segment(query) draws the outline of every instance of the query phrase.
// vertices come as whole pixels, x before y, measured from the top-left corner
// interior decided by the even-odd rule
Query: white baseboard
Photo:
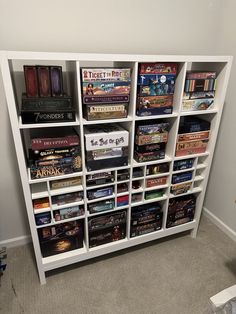
[[[204,206],[203,208],[203,214],[213,223],[227,235],[234,241],[236,242],[236,232],[234,231],[229,227],[221,220],[206,208]]]
[[[7,248],[19,246],[24,245],[32,241],[30,235],[24,235],[26,236],[22,236],[14,238],[9,239],[2,241],[0,241],[0,247],[7,247]]]

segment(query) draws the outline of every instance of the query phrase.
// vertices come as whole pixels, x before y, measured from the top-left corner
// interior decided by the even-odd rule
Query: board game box
[[[144,200],[149,200],[161,197],[163,197],[165,191],[162,189],[157,189],[159,190],[154,190],[145,192],[144,198],[146,199]]]
[[[87,192],[87,196],[88,200],[96,199],[104,197],[111,196],[114,192],[114,187],[112,186],[110,187],[99,188],[92,190],[88,190]]]
[[[100,82],[96,81],[96,82],[89,83],[85,82],[82,83],[82,90],[83,96],[96,96],[123,95],[130,94],[131,84],[129,81],[111,81],[113,82],[104,81]]]
[[[163,159],[165,158],[165,150],[159,150],[157,151],[148,152],[144,153],[140,153],[136,151],[134,151],[134,159],[138,162],[144,162]]]
[[[178,132],[179,134],[186,133],[197,132],[206,131],[210,130],[211,123],[208,121],[201,119],[197,117],[189,116],[185,116],[187,117],[181,117],[180,122],[179,130]]]
[[[176,161],[174,162],[173,171],[183,170],[186,169],[191,168],[193,167],[194,159],[184,159],[186,160],[182,160]]]
[[[118,196],[117,199],[117,207],[119,207],[124,206],[129,204],[129,195],[124,195],[126,196]]]
[[[111,148],[107,148],[94,150],[88,151],[86,153],[86,159],[87,161],[94,160],[101,160],[111,158],[111,159],[121,157],[128,156],[128,147],[115,147]]]
[[[189,171],[185,171],[187,172],[182,172],[177,174],[173,174],[172,177],[172,184],[175,184],[180,183],[186,181],[192,180],[192,178],[193,172]]]
[[[103,149],[128,146],[129,144],[129,132],[118,125],[112,124],[114,125],[106,124],[102,125],[90,126],[86,126],[84,129],[86,150],[89,151],[99,149]]]
[[[92,174],[86,176],[86,182],[87,186],[100,185],[108,183],[110,183],[114,182],[114,173],[110,171],[106,172],[103,172]]]
[[[119,103],[121,104],[95,104],[91,105],[89,104],[85,105],[85,116],[88,121],[99,120],[111,119],[126,118],[127,116],[128,108],[128,104],[124,103],[125,104]]]
[[[141,145],[143,146],[136,145],[134,146],[134,150],[139,153],[142,153],[153,152],[165,150],[166,144],[167,143],[155,143],[157,144],[153,144]]]
[[[95,213],[102,212],[108,210],[112,210],[115,206],[115,204],[114,199],[108,199],[110,200],[101,201],[94,203],[88,204],[88,211],[91,213]]]
[[[136,135],[146,135],[157,134],[161,134],[169,131],[170,123],[168,122],[163,122],[155,123],[157,122],[150,120],[152,121],[144,121],[136,123],[135,129],[136,133]]]
[[[51,223],[51,213],[49,212],[44,212],[46,213],[41,213],[35,214],[35,219],[36,225],[42,225]]]
[[[199,131],[201,132],[196,132],[186,133],[178,134],[177,141],[178,143],[183,142],[193,141],[197,140],[201,140],[208,139],[210,134],[210,131]]]
[[[87,160],[86,166],[88,171],[93,171],[103,169],[116,167],[120,167],[127,166],[128,164],[128,156],[121,156],[123,157],[110,158],[95,160]]]
[[[169,164],[167,163],[161,163],[159,164],[151,165],[147,165],[146,171],[146,175],[148,176],[150,175],[154,175],[158,174],[165,173],[169,172]]]
[[[135,138],[135,144],[138,145],[147,145],[152,144],[163,143],[161,142],[167,143],[168,139],[168,132],[164,132],[159,134],[141,135],[136,135]]]
[[[114,94],[112,95],[102,95],[104,96],[96,95],[89,95],[83,96],[83,103],[84,105],[93,104],[117,104],[121,103],[121,104],[125,103],[129,103],[130,98],[129,94],[117,95],[119,94],[115,95]]]
[[[83,200],[83,192],[81,191],[76,192],[63,194],[52,196],[51,195],[52,203],[53,204],[55,204],[59,206],[62,205],[75,202],[79,202]]]
[[[201,110],[205,110],[212,109],[214,105],[214,99],[209,99],[204,98],[204,99],[187,100],[183,100],[182,105],[182,111],[190,111]]]
[[[72,250],[84,247],[83,246],[83,241],[84,235],[83,228],[84,230],[83,224],[83,220],[77,220],[70,222],[57,224],[52,226],[45,227],[38,229],[38,233],[41,250],[42,256],[45,257],[66,252]]]
[[[165,177],[160,177],[156,178],[146,179],[146,186],[147,188],[152,187],[158,186],[161,185],[165,185],[167,182],[167,176],[163,176]]]
[[[23,124],[40,123],[50,123],[67,122],[71,122],[75,121],[75,110],[71,110],[67,109],[66,110],[62,109],[58,109],[54,111],[50,110],[30,110],[26,109],[28,110],[21,110],[21,119]]]
[[[70,178],[57,180],[50,181],[50,188],[53,190],[58,189],[80,185],[82,184],[82,180],[81,177],[72,177],[74,178]]]
[[[97,82],[106,81],[118,81],[129,82],[131,79],[131,69],[129,68],[82,68],[81,71],[81,78],[82,82],[94,82],[99,81]]]
[[[51,111],[62,110],[70,110],[75,109],[72,101],[72,97],[65,94],[59,97],[27,97],[25,93],[23,93],[22,96],[22,101],[21,110],[30,110],[35,111],[40,110],[42,111],[47,110]]]
[[[159,63],[155,62],[153,63],[139,63],[139,67],[138,68],[139,74],[177,74],[177,64],[175,63]]]
[[[84,215],[84,207],[82,206],[72,206],[70,207],[65,208],[58,210],[54,210],[53,213],[55,221],[58,221],[68,219],[75,217],[76,217]]]
[[[176,184],[171,186],[171,193],[175,195],[184,194],[182,193],[187,193],[191,188],[192,182],[185,182],[187,183],[182,183]]]

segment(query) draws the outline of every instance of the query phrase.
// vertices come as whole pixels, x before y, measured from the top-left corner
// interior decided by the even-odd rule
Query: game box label
[[[135,151],[134,154],[134,159],[138,162],[144,162],[156,160],[163,159],[165,158],[165,150],[159,151],[150,152],[144,153],[139,153]]]
[[[112,104],[125,103],[129,103],[130,97],[129,95],[110,95],[108,96],[84,96],[83,99],[83,104],[87,105],[88,104]]]
[[[178,133],[177,142],[182,142],[198,140],[208,139],[210,134],[210,131],[202,131],[200,132],[195,132],[179,134]]]
[[[175,63],[160,63],[154,62],[156,63],[140,63],[139,66],[139,73],[142,74],[177,74],[177,64]]]
[[[100,104],[102,105],[86,105],[86,113],[85,113],[87,120],[91,121],[94,120],[112,119],[121,118],[125,118],[127,117],[127,113],[128,105],[126,104],[108,104],[104,105]]]
[[[32,97],[26,97],[26,93],[22,93],[22,104],[21,109],[24,110],[46,110],[50,111],[63,110],[70,110],[74,109],[74,106],[72,101],[72,97],[65,95],[64,95],[60,97]]]
[[[117,81],[113,82],[103,82],[83,83],[82,86],[82,90],[83,96],[96,96],[123,95],[130,94],[131,84],[130,82],[120,81]]]
[[[216,77],[216,72],[214,71],[201,72],[193,71],[188,71],[186,74],[186,79],[205,79],[203,80],[208,79],[215,79]]]
[[[136,129],[136,135],[144,135],[159,134],[163,134],[164,132],[168,132],[170,124],[171,123],[166,122],[162,123],[149,123],[151,122],[144,124],[137,124]]]
[[[94,190],[91,190],[87,191],[87,196],[89,200],[97,199],[100,198],[110,196],[113,194],[114,190],[114,188],[112,187],[105,187],[107,188],[102,188]]]
[[[167,143],[155,143],[157,144],[141,145],[143,146],[136,145],[134,146],[134,150],[139,153],[155,152],[156,151],[165,150],[166,144]]]
[[[167,163],[163,163],[159,164],[153,165],[148,165],[146,170],[146,174],[147,176],[152,175],[163,173],[167,173],[169,170],[169,164]]]
[[[155,178],[147,179],[146,182],[146,186],[147,188],[161,185],[165,185],[167,182],[167,177],[165,176],[166,177]]]
[[[131,73],[131,69],[129,68],[82,68],[81,70],[82,82],[86,82],[107,81],[122,81],[126,82],[126,81],[130,82]]]
[[[191,180],[192,178],[192,172],[186,171],[186,172],[175,174],[172,175],[172,184],[177,184],[182,182]]]
[[[212,108],[214,104],[214,99],[197,99],[195,100],[183,100],[182,105],[182,111],[190,111],[201,110],[205,110],[212,109]]]
[[[168,132],[164,132],[164,133],[157,134],[143,135],[139,135],[135,137],[135,143],[138,145],[144,145],[151,144],[162,143],[162,142],[166,143],[168,140]]]
[[[54,180],[50,182],[50,187],[52,190],[59,189],[67,187],[75,186],[77,185],[81,185],[82,183],[81,177],[73,177],[75,178],[62,179],[58,180]]]
[[[85,141],[86,149],[87,151],[99,149],[103,149],[128,146],[129,142],[129,132],[117,125],[97,125],[95,126],[87,126],[84,131],[85,135]]]
[[[23,124],[40,123],[50,123],[67,122],[71,122],[75,121],[75,111],[65,110],[67,111],[62,110],[52,111],[38,111],[32,110],[34,111],[25,110],[21,110],[21,116],[22,122]]]
[[[184,194],[182,193],[187,193],[191,188],[192,183],[190,182],[186,182],[188,183],[184,183],[176,184],[171,186],[171,193],[175,195]]]
[[[173,171],[183,170],[186,169],[191,168],[193,167],[194,159],[185,159],[187,160],[182,160],[176,161],[174,162]]]
[[[87,151],[86,153],[86,157],[87,161],[92,160],[101,160],[111,158],[115,158],[119,157],[128,156],[128,147],[115,147],[115,148],[97,149],[99,150]]]

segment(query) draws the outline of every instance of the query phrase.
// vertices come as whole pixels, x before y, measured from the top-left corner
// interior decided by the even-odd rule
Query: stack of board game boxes
[[[68,174],[75,172],[81,171],[82,167],[80,141],[79,136],[74,129],[60,130],[54,129],[50,131],[51,137],[47,137],[47,132],[41,137],[31,137],[31,147],[28,151],[29,155],[29,159],[31,179],[37,179],[54,176],[58,176]],[[44,133],[42,129],[41,134]]]
[[[189,71],[186,75],[186,79],[185,83],[183,99],[182,106],[183,111],[205,110],[213,108],[214,103],[215,92],[216,86],[216,72],[197,72]]]
[[[84,115],[87,120],[95,120],[108,119],[125,118],[127,117],[129,100],[130,100],[131,79],[131,69],[127,68],[81,68],[82,94],[82,98]]]
[[[190,194],[192,195],[178,196],[180,197],[170,199],[169,202],[166,227],[168,228],[172,227],[192,221],[194,218],[195,209],[196,203],[196,198],[194,194]]]
[[[57,254],[62,253],[83,247],[84,229],[84,224],[83,220],[77,220],[69,222],[56,224],[57,225],[49,226],[38,229],[38,233],[39,239],[42,255],[44,257]]]
[[[137,107],[136,114],[139,116],[146,116],[166,114],[171,114],[173,109],[173,97],[177,72],[177,64],[173,63],[139,63],[138,76],[137,101]]]
[[[22,94],[21,114],[22,124],[37,123],[44,123],[67,122],[75,121],[75,108],[72,102],[72,98],[65,93],[64,92],[63,87],[62,66],[34,66],[24,65],[24,72],[26,89],[26,93]]]
[[[129,132],[118,125],[103,124],[105,125],[86,126],[84,129],[85,140],[86,154],[86,158],[87,170],[90,171],[107,168],[117,167],[124,166],[128,165],[128,154],[129,136]]]
[[[131,215],[131,220],[130,237],[134,237],[148,233],[161,229],[162,225],[162,219],[163,213],[162,213],[160,204],[156,203],[150,203],[152,204],[147,204],[135,207],[132,208]]]
[[[117,241],[126,238],[126,223],[127,211],[119,211],[115,213],[104,214],[98,217],[93,217],[89,218],[88,222],[89,238],[89,248],[96,246],[111,242]]]
[[[208,144],[210,133],[210,122],[197,117],[189,116],[185,117],[181,117],[180,121],[178,134],[176,148],[176,156],[182,156],[194,154],[205,153]]]
[[[170,126],[169,122],[160,122],[158,123],[154,121],[145,121],[140,122],[136,123],[135,137],[134,158],[137,162],[142,162],[156,160],[165,158],[165,151],[166,145],[168,138],[169,126]]]

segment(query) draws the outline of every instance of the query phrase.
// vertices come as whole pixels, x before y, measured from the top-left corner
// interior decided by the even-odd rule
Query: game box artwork
[[[84,215],[84,208],[85,207],[81,206],[76,205],[78,206],[73,206],[65,208],[60,209],[58,210],[54,210],[53,213],[55,221],[61,221],[59,220],[69,219],[75,217],[81,216]]]
[[[86,107],[86,111],[85,116],[88,121],[99,120],[123,118],[127,117],[128,108],[128,104],[124,103],[125,104],[120,103],[117,104],[101,104],[95,105],[97,104],[89,105],[89,103]]]
[[[161,164],[151,165],[147,165],[146,172],[146,176],[159,174],[164,173],[170,172],[169,171],[169,164],[167,163],[159,163]]]
[[[88,209],[89,213],[97,213],[105,211],[114,209],[115,205],[114,199],[109,199],[109,200],[97,202],[95,203],[88,204]]]
[[[112,186],[108,187],[99,188],[92,190],[88,190],[87,192],[87,196],[88,200],[91,200],[100,198],[109,196],[113,195],[114,191],[114,187]]]
[[[186,160],[182,160],[176,161],[174,162],[173,171],[177,171],[187,169],[192,168],[194,163],[194,159],[184,159]]]
[[[176,197],[178,198],[173,198],[169,200],[169,205],[168,210],[166,227],[168,228],[192,221],[194,218],[195,209],[196,203],[196,197],[192,194],[190,195],[182,196]]]
[[[92,247],[100,245],[111,242],[117,241],[125,238],[126,234],[126,215],[127,215],[126,211],[120,211],[122,212],[118,212],[110,214],[102,215],[98,217],[90,218],[88,222],[89,234],[89,247]]]
[[[137,103],[136,114],[139,116],[149,116],[153,115],[170,114],[172,113],[173,108],[172,103],[173,105],[173,95],[167,95],[163,96],[155,96],[137,97]]]
[[[45,257],[66,252],[72,250],[84,247],[83,246],[83,240],[84,234],[83,230],[84,228],[83,224],[83,220],[77,220],[71,222],[56,224],[56,225],[40,228],[38,229],[38,233],[41,250],[42,256]]]
[[[192,178],[193,172],[189,171],[185,171],[187,172],[182,172],[177,174],[173,174],[172,177],[172,184],[175,184],[180,183],[185,181],[189,181],[193,179]]]
[[[131,69],[129,68],[82,68],[81,70],[81,74],[82,82],[89,82],[112,81],[129,82],[131,79]]]
[[[159,203],[151,203],[151,204],[136,206],[132,208],[131,215],[131,217],[130,236],[133,237],[149,233],[161,229],[162,224],[162,220],[163,214],[160,207]]]
[[[192,183],[193,182],[186,182],[177,184],[171,186],[171,193],[175,195],[178,195],[186,193],[191,189]]]

